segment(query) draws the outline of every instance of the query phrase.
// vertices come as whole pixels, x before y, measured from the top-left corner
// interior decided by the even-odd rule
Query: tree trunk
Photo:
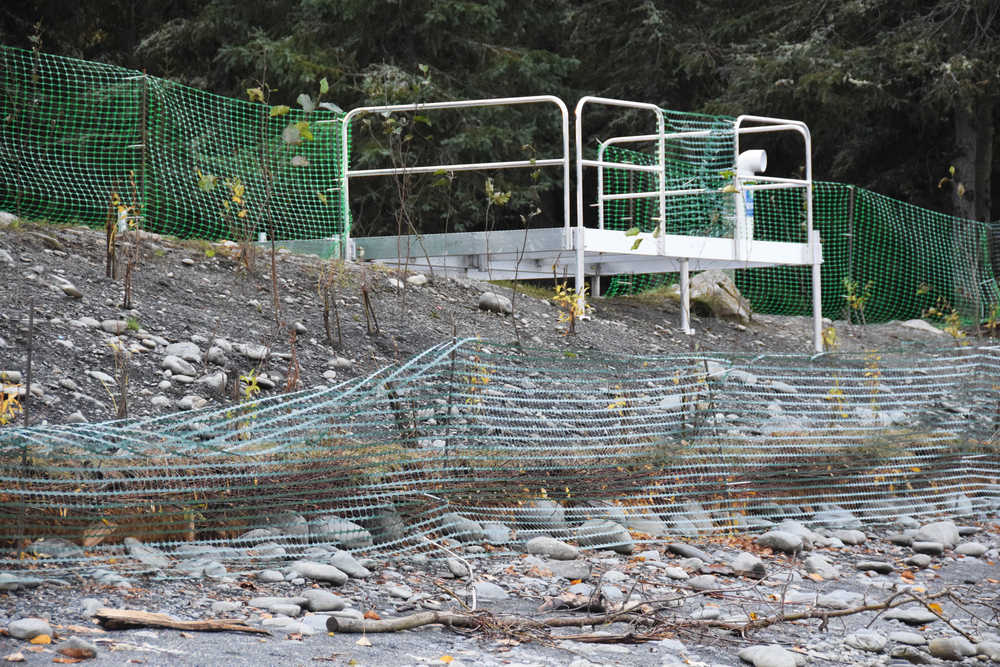
[[[955,137],[958,156],[955,161],[954,214],[959,217],[987,222],[991,220],[991,181],[993,137],[993,102],[989,99],[981,98],[973,101],[971,109],[959,104],[955,111]]]

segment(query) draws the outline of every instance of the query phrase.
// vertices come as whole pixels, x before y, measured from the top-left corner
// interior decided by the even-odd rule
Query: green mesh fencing
[[[664,133],[704,132],[707,136],[692,136],[672,139],[664,143],[665,177],[665,190],[706,189],[708,193],[672,195],[665,201],[670,233],[720,237],[731,236],[734,217],[732,195],[720,192],[733,178],[734,133],[731,119],[682,112],[664,111]],[[644,232],[653,232],[660,212],[657,198],[609,200],[604,205],[605,227],[613,229],[637,227]],[[653,192],[659,190],[659,177],[654,173],[610,168],[604,170],[604,193],[609,194],[631,192]],[[606,161],[646,165],[658,165],[655,149],[638,151],[611,144],[605,147],[603,156]]]
[[[114,558],[118,568],[147,569],[129,556],[122,541],[129,536],[163,548],[174,564],[165,574],[184,572],[183,558],[208,555],[232,561],[319,558],[332,547],[398,553],[438,550],[427,541],[451,538],[467,544],[482,544],[481,522],[499,522],[510,534],[494,546],[515,550],[517,542],[545,533],[592,546],[621,545],[626,528],[639,540],[673,539],[792,518],[822,525],[829,513],[847,510],[863,521],[889,524],[902,515],[926,517],[942,511],[963,517],[1000,508],[1000,348],[959,348],[920,355],[881,353],[806,356],[697,354],[642,357],[504,347],[476,339],[444,343],[372,375],[329,387],[245,402],[240,405],[128,421],[0,429],[0,567],[37,567],[36,559],[16,560],[10,547],[20,538],[50,567],[75,568]],[[77,547],[54,550],[55,537]]]
[[[277,239],[315,239],[336,237],[344,233],[343,212],[339,195],[342,115],[318,108],[308,114],[298,108],[272,118],[267,105],[225,98],[116,66],[0,47],[0,207],[22,217],[103,225],[116,192],[124,205],[136,207],[145,230],[183,237],[253,239],[271,231]],[[297,123],[304,123],[298,137],[282,134]],[[234,189],[243,188],[239,201],[233,201]]]
[[[824,263],[821,270],[823,316],[865,323],[933,316],[943,319],[954,313],[966,323],[986,318],[1000,303],[1000,293],[993,267],[1000,264],[996,226],[934,212],[856,187],[837,183],[814,183],[814,225],[822,237]],[[666,156],[666,189],[703,188],[718,191],[730,182],[733,166],[731,119],[694,116],[698,122],[681,123],[687,115],[668,113],[668,132],[712,129],[710,136],[690,139],[683,146],[675,140],[668,142]],[[785,266],[734,270],[735,283],[757,312],[790,315],[811,315],[810,268]],[[734,218],[732,195],[721,192],[667,197],[666,233],[731,238]],[[755,240],[806,243],[806,215],[803,189],[757,191],[754,195]],[[655,197],[636,200],[612,200],[603,202],[605,228],[653,230],[659,210]],[[602,187],[605,195],[658,190],[657,175],[606,168]],[[610,278],[607,295],[632,293],[676,281],[674,274],[645,274]],[[657,164],[655,153],[608,146],[604,151],[608,161],[650,165]],[[850,308],[851,297],[862,298],[863,307]]]

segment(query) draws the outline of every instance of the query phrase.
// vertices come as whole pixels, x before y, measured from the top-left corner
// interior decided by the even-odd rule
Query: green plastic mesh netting
[[[824,261],[822,268],[823,316],[877,322],[956,312],[967,322],[985,318],[1000,302],[1000,295],[991,262],[991,225],[927,210],[864,189],[838,183],[818,182],[814,184],[814,226],[821,233]],[[666,159],[666,189],[704,188],[718,191],[731,180],[733,167],[732,119],[666,111],[667,132],[710,130],[710,136],[667,141]],[[735,270],[735,283],[757,312],[790,315],[811,315],[810,267],[772,267]],[[668,196],[666,233],[718,237],[731,237],[734,217],[732,195],[721,193]],[[806,215],[803,189],[757,191],[755,195],[755,240],[806,243]],[[652,198],[604,201],[604,226],[611,229],[652,231],[656,224],[658,201]],[[607,168],[602,181],[604,195],[657,191],[659,178],[654,174]],[[642,291],[676,281],[674,274],[646,274],[611,277],[606,294],[610,296]],[[604,150],[607,161],[656,165],[656,152],[632,150],[609,144]],[[848,307],[848,295],[865,299],[863,309]]]
[[[298,108],[271,118],[268,105],[226,98],[119,67],[0,46],[0,207],[19,216],[60,222],[103,223],[115,192],[126,205],[138,205],[144,230],[182,237],[252,239],[271,230],[277,240],[333,238],[344,233],[343,212],[339,195],[342,115],[319,108],[308,114]],[[297,143],[282,139],[287,127],[306,121]],[[233,188],[243,187],[242,203],[232,203]]]
[[[126,536],[159,545],[178,558],[177,575],[185,552],[241,561],[264,556],[295,558],[324,545],[389,552],[437,551],[428,541],[447,537],[479,545],[483,529],[460,518],[500,524],[509,532],[494,545],[501,550],[538,534],[560,534],[590,546],[622,544],[624,526],[653,540],[705,530],[749,527],[757,518],[817,520],[831,507],[846,509],[866,521],[891,524],[899,514],[930,517],[942,508],[963,515],[1000,506],[1000,447],[995,436],[1000,420],[1000,354],[996,348],[960,348],[913,356],[897,354],[616,356],[602,352],[525,349],[473,339],[448,341],[367,377],[301,392],[245,401],[238,405],[128,421],[0,428],[0,568],[25,565],[9,555],[15,535],[28,538],[50,566],[72,568],[115,557],[121,568],[144,568],[123,553]],[[44,551],[56,536],[79,546],[55,554]]]

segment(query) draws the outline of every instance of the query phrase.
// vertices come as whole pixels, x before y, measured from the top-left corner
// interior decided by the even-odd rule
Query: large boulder
[[[731,277],[721,270],[715,269],[695,274],[690,281],[692,310],[696,312],[709,313],[718,318],[730,319],[746,324],[751,320],[752,310],[750,303],[742,296]],[[679,285],[673,285],[668,294],[671,298],[679,302],[681,298]]]

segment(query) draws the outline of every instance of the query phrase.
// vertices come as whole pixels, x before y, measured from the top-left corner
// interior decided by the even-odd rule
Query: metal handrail
[[[564,241],[568,250],[570,237],[570,193],[569,113],[565,103],[558,97],[551,95],[530,96],[375,106],[359,107],[351,110],[342,119],[343,124],[341,157],[342,163],[342,209],[344,220],[342,256],[348,259],[351,222],[349,191],[349,181],[351,177],[366,177],[413,173],[433,173],[439,171],[468,171],[490,169],[532,168],[563,165],[564,215]],[[505,161],[443,165],[427,165],[377,169],[351,170],[349,163],[349,129],[351,120],[356,116],[367,113],[389,113],[405,111],[417,112],[434,110],[531,104],[550,103],[558,107],[562,116],[563,150],[562,157],[531,160]]]

